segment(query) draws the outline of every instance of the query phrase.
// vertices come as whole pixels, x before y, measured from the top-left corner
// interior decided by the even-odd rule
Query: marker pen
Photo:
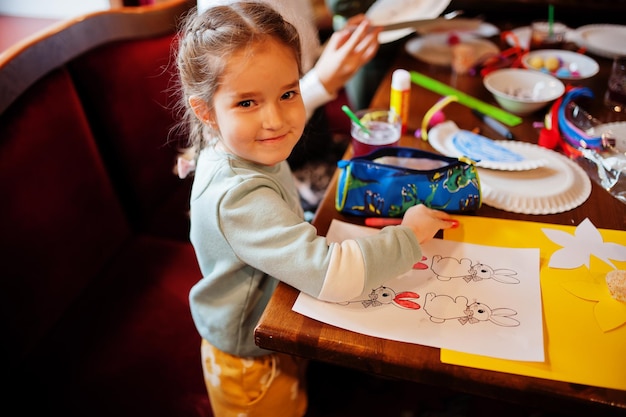
[[[383,227],[391,225],[400,225],[402,221],[402,218],[388,218],[374,217],[370,217],[365,219],[365,225],[371,227]],[[459,221],[455,219],[447,220],[452,223],[452,228],[457,228],[459,225]]]
[[[512,132],[508,130],[506,126],[494,119],[482,113],[477,110],[473,109],[472,112],[475,116],[482,120],[486,125],[490,127],[499,134],[509,140],[514,140],[515,138]]]
[[[365,225],[371,227],[383,227],[391,225],[400,225],[402,221],[402,218],[385,218],[373,217],[371,218],[366,218],[365,221]]]

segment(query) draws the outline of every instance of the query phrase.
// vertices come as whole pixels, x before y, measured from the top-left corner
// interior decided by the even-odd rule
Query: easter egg
[[[560,66],[560,62],[558,58],[556,57],[551,56],[547,58],[546,57],[544,64],[545,68],[552,72],[556,71]]]
[[[562,67],[557,70],[555,75],[558,77],[570,77],[574,75],[569,69]]]
[[[528,62],[531,67],[537,69],[541,69],[544,65],[543,59],[539,56],[533,56]]]

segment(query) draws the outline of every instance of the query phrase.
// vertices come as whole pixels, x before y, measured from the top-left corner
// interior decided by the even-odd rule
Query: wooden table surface
[[[256,344],[264,348],[353,368],[388,377],[404,379],[436,386],[441,386],[471,394],[539,407],[575,415],[626,415],[626,392],[622,391],[446,364],[440,361],[440,349],[378,338],[352,332],[319,322],[291,311],[299,292],[293,288],[280,283],[255,331]],[[528,215],[499,210],[484,204],[475,214],[479,216],[568,225],[577,225],[587,217],[598,228],[626,230],[626,205],[592,181],[592,191],[588,200],[580,206],[567,212],[547,215]],[[373,100],[370,107],[389,107],[391,71],[397,68],[418,71],[491,104],[497,104],[483,86],[480,76],[456,75],[447,68],[430,65],[413,58],[401,50]],[[409,130],[401,141],[401,146],[412,146],[426,150],[434,151],[427,142],[415,138],[412,133],[421,126],[422,116],[441,96],[413,84],[411,95]],[[597,75],[587,80],[576,81],[576,85],[590,86],[596,97],[585,105],[591,113],[605,121],[624,120],[624,115],[609,112],[601,103],[606,87],[610,60],[594,56],[601,68]],[[337,174],[335,174],[313,221],[320,235],[325,235],[333,218],[362,225],[364,219],[338,213],[334,207]],[[480,128],[483,134],[495,138],[499,137],[474,116],[469,109],[457,103],[452,103],[444,109],[445,116],[463,129]],[[545,109],[525,118],[523,123],[510,129],[519,140],[537,143],[539,130],[532,123],[542,121]],[[352,152],[349,148],[345,156],[349,158]]]

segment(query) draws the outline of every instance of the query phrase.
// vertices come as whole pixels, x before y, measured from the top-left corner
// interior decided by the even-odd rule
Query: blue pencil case
[[[481,192],[477,169],[473,162],[464,158],[454,158],[412,148],[400,147],[384,147],[364,156],[338,162],[339,174],[335,204],[337,211],[348,214],[370,217],[401,217],[410,206],[421,204],[436,209],[452,213],[466,212],[477,210],[481,205]]]

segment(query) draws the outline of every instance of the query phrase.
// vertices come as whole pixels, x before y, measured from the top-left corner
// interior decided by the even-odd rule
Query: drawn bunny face
[[[494,273],[494,269],[489,266],[485,264],[479,263],[470,268],[470,273],[481,279],[487,279],[492,277]]]
[[[467,307],[466,314],[480,321],[488,321],[491,316],[492,311],[490,307],[484,304],[478,302],[474,302]]]
[[[415,310],[421,308],[417,301],[420,296],[416,293],[411,291],[404,291],[399,293],[388,287],[382,286],[373,290],[369,295],[370,299],[375,300],[382,304],[392,304],[398,307],[406,309]]]
[[[396,292],[392,289],[384,286],[380,286],[380,287],[373,289],[368,296],[371,300],[375,300],[383,304],[391,304],[396,296]]]
[[[480,321],[489,321],[500,326],[509,327],[515,327],[519,325],[519,321],[511,317],[517,314],[515,310],[508,308],[498,308],[492,309],[487,305],[477,302],[475,302],[468,306],[468,311],[472,311],[470,316]]]
[[[509,269],[502,268],[494,270],[491,266],[482,263],[478,263],[470,268],[470,274],[475,277],[474,280],[488,279],[492,279],[499,282],[509,284],[516,284],[520,282],[518,278],[516,278],[517,272]]]

